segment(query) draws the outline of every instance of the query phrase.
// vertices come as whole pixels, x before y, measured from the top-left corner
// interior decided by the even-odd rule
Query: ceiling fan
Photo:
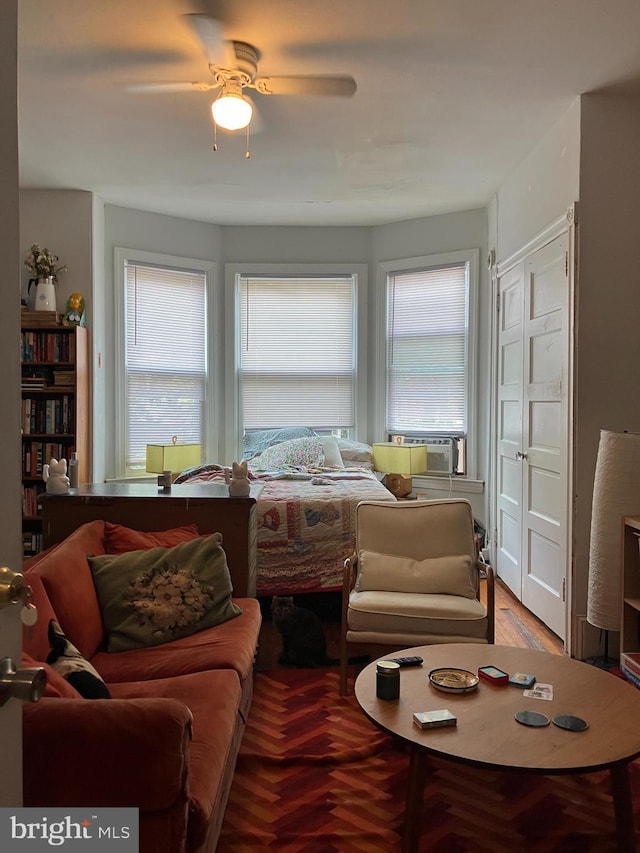
[[[258,76],[259,50],[247,42],[224,39],[221,23],[216,19],[201,12],[182,15],[199,38],[207,55],[212,81],[181,82],[149,84],[129,87],[133,91],[203,91],[220,90],[212,105],[214,125],[232,131],[248,128],[254,111],[252,102],[243,91],[250,88],[263,95],[354,96],[357,87],[355,80],[351,76],[328,75],[286,76]]]

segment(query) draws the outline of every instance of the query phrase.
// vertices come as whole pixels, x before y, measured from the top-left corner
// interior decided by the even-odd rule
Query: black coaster
[[[588,723],[584,720],[578,717],[570,715],[560,715],[553,718],[554,725],[566,730],[578,732],[585,731],[588,727]]]
[[[541,713],[525,710],[523,711],[518,711],[515,715],[515,720],[524,725],[535,727],[543,727],[549,725],[550,721],[549,717]]]

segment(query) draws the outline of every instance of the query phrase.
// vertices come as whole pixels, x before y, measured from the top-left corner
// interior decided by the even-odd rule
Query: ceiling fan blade
[[[235,60],[235,54],[232,42],[225,39],[223,35],[222,24],[217,20],[208,15],[200,13],[188,13],[183,16],[201,42],[210,65],[222,67],[233,67]]]
[[[259,93],[269,95],[304,95],[339,96],[350,97],[354,95],[357,88],[356,81],[351,77],[345,76],[317,75],[315,76],[284,76],[262,77],[255,80],[254,86]]]
[[[219,83],[191,82],[159,82],[155,83],[134,84],[127,86],[127,91],[135,93],[164,93],[190,91],[197,92],[204,92],[213,90],[219,88]]]

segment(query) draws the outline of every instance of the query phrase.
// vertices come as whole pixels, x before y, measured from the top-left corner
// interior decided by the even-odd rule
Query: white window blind
[[[180,443],[204,443],[204,405],[206,381],[206,278],[203,272],[158,267],[148,264],[127,262],[125,269],[125,315],[126,337],[125,370],[126,440],[126,471],[130,473],[146,469],[146,443],[168,444],[176,434]]]
[[[354,423],[354,388],[355,366],[354,314],[355,290],[353,276],[300,278],[296,277],[239,277],[241,316],[240,388],[242,426],[247,429],[302,425],[317,429],[352,428]]]
[[[386,427],[389,432],[430,432],[452,434],[466,434],[466,407],[468,372],[468,264],[462,263],[449,266],[388,274],[387,281],[387,379]]]

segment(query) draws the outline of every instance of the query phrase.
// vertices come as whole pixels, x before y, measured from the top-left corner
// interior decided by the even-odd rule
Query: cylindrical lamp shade
[[[616,432],[601,430],[594,482],[589,560],[589,576],[587,610],[587,619],[590,624],[608,631],[619,631],[621,610],[621,569],[623,517],[640,513],[640,434]]]

